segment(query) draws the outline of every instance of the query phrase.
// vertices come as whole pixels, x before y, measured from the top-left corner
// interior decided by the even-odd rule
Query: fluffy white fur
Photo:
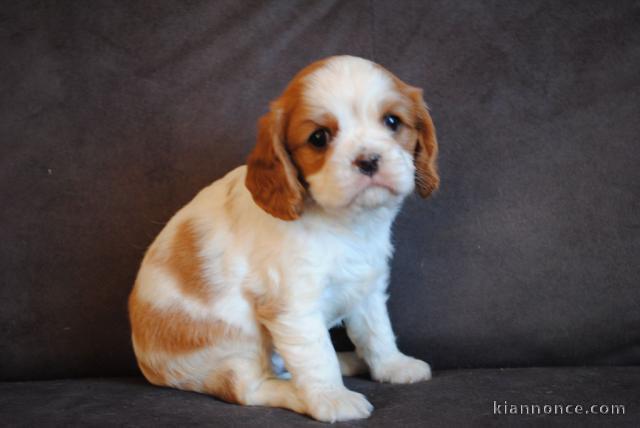
[[[187,221],[196,228],[203,276],[211,287],[213,297],[206,301],[184,293],[176,277],[146,256],[138,275],[132,304],[147,304],[159,313],[179,313],[183,318],[172,322],[221,322],[235,333],[185,353],[140,346],[141,328],[153,328],[154,319],[143,327],[134,325],[133,342],[138,360],[151,380],[150,371],[161,374],[156,383],[218,395],[221,387],[233,389],[223,398],[243,404],[285,407],[325,422],[369,417],[373,407],[362,394],[345,389],[341,375],[358,373],[368,367],[373,380],[400,383],[428,380],[431,375],[429,364],[400,353],[396,345],[385,303],[389,274],[388,261],[393,251],[390,240],[391,226],[404,198],[414,190],[415,169],[412,154],[394,142],[392,133],[381,121],[381,106],[398,95],[390,75],[368,61],[352,57],[335,57],[310,75],[305,100],[319,112],[331,112],[337,119],[341,130],[331,142],[333,148],[320,170],[306,178],[308,186],[304,210],[298,219],[288,222],[272,216],[255,203],[245,184],[247,166],[240,166],[203,190],[171,219],[149,249],[161,254],[170,254],[169,248],[180,225]],[[343,321],[358,353],[337,356],[327,330]],[[379,171],[371,177],[361,174],[352,162],[361,153],[379,153],[381,159]],[[223,373],[232,385],[220,386],[217,379]]]

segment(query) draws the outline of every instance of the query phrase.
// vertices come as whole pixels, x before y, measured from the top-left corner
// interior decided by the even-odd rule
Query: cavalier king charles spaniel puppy
[[[373,407],[364,396],[345,387],[341,377],[367,372],[379,382],[408,383],[427,380],[432,376],[429,364],[406,355],[397,348],[386,306],[390,258],[392,254],[391,227],[405,197],[415,190],[425,198],[440,185],[436,167],[437,144],[434,128],[420,89],[407,85],[380,65],[352,56],[335,56],[311,64],[296,75],[279,98],[272,102],[268,113],[259,120],[257,142],[246,163],[204,189],[169,221],[145,254],[129,302],[133,346],[141,372],[153,384],[210,394],[229,403],[286,408],[328,422],[369,417]],[[343,322],[357,352],[335,353],[327,328]]]

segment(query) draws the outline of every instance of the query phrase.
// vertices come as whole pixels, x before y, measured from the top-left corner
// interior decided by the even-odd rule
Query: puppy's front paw
[[[319,421],[329,422],[344,421],[356,419],[361,419],[369,417],[373,409],[373,407],[363,395],[359,393],[351,391],[344,387],[334,387],[328,389],[324,388],[310,390],[305,394],[308,414]]]
[[[398,383],[404,384],[425,381],[431,379],[431,370],[429,365],[425,362],[403,354],[399,354],[378,364],[371,370],[373,379],[381,382]]]

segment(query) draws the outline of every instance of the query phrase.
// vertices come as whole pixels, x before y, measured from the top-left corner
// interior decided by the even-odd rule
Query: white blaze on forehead
[[[377,111],[383,102],[392,100],[399,95],[393,89],[393,81],[379,66],[365,59],[348,56],[340,56],[329,59],[324,66],[315,71],[307,77],[307,83],[304,95],[306,104],[319,112],[331,113],[337,117],[340,122],[347,121],[351,118],[361,120],[372,119],[381,112]]]

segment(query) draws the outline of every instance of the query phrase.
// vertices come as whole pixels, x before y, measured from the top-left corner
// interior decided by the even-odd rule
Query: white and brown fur
[[[425,198],[440,184],[435,165],[437,147],[434,128],[419,89],[409,86],[378,65],[357,57],[339,56],[319,61],[300,71],[260,121],[257,143],[246,163],[204,189],[170,220],[146,253],[129,300],[133,344],[139,366],[150,383],[209,394],[231,403],[287,408],[325,422],[368,417],[373,408],[363,395],[346,389],[341,378],[368,370],[375,381],[407,383],[430,379],[430,365],[401,353],[396,346],[385,303],[389,274],[388,261],[392,255],[391,226],[404,198],[415,189]],[[356,353],[335,354],[327,329],[342,321],[356,347]],[[374,154],[380,159],[374,174],[363,174],[356,160]],[[309,136],[320,128],[326,130],[330,142],[320,149],[309,143]],[[384,117],[392,113],[402,122],[395,131],[384,125]],[[282,360],[289,374],[283,373]]]

